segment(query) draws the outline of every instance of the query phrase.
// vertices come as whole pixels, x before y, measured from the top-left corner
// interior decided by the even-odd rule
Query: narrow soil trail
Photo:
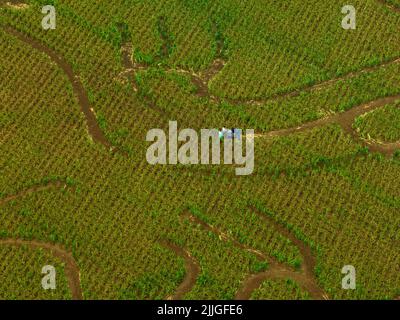
[[[31,47],[45,54],[62,69],[69,79],[72,85],[74,93],[78,99],[81,109],[81,110],[85,117],[89,133],[93,140],[103,145],[109,149],[115,149],[107,139],[101,130],[97,122],[97,120],[93,110],[90,106],[90,103],[86,92],[78,76],[74,72],[70,64],[66,60],[51,49],[34,39],[10,27],[3,27],[4,31],[30,46]]]
[[[160,243],[165,247],[173,251],[177,255],[182,257],[185,261],[185,268],[186,272],[185,276],[183,280],[176,290],[175,294],[171,296],[167,297],[167,300],[182,300],[187,293],[191,291],[195,284],[200,273],[200,267],[197,261],[192,257],[188,251],[170,242],[163,241],[165,242]]]
[[[227,62],[220,58],[216,58],[208,68],[200,73],[196,73],[185,69],[173,68],[164,69],[167,72],[173,73],[174,72],[189,75],[193,84],[197,89],[196,95],[203,97],[208,97],[211,101],[218,102],[222,100],[225,100],[235,105],[260,105],[279,100],[298,96],[304,92],[310,92],[320,90],[327,86],[343,80],[351,79],[366,73],[372,72],[394,64],[400,64],[400,58],[396,58],[376,65],[371,67],[366,67],[358,71],[354,71],[347,74],[312,85],[304,87],[285,93],[275,95],[268,98],[258,99],[247,99],[249,100],[239,99],[223,98],[212,94],[209,89],[209,82],[223,69]],[[135,71],[146,70],[149,66],[138,64],[126,68]]]
[[[232,237],[222,232],[216,228],[203,221],[189,212],[185,212],[182,217],[189,219],[190,222],[197,224],[207,231],[212,232],[218,236],[220,240],[231,243],[235,246],[239,248],[255,254],[258,260],[263,261],[268,261],[269,265],[268,270],[254,274],[249,275],[243,282],[241,287],[236,294],[235,300],[246,300],[250,298],[253,291],[260,287],[263,281],[270,279],[292,279],[295,281],[315,299],[328,299],[326,293],[317,285],[313,271],[315,266],[315,261],[310,249],[304,244],[296,238],[287,230],[272,220],[272,225],[283,235],[292,241],[298,248],[303,257],[303,264],[300,271],[297,270],[277,261],[274,257],[268,256],[260,251],[252,248],[241,243]]]
[[[128,82],[131,86],[134,92],[138,93],[139,89],[138,84],[136,80],[136,73],[143,70],[147,70],[149,67],[147,64],[134,62],[132,57],[133,47],[131,42],[124,42],[121,46],[122,63],[125,70],[117,76],[117,80],[121,82],[121,78],[126,78]],[[148,107],[154,110],[158,113],[164,118],[168,120],[172,118],[168,116],[167,111],[157,106],[155,102],[152,101],[150,97],[145,95],[143,98]]]
[[[398,7],[389,3],[385,0],[377,0],[378,2],[384,6],[385,6],[389,9],[399,14],[400,14],[400,7]]]
[[[82,300],[83,298],[82,291],[80,285],[80,278],[79,269],[71,253],[67,251],[59,245],[35,240],[9,239],[0,239],[0,245],[21,246],[25,245],[34,248],[41,248],[49,251],[56,257],[64,262],[65,273],[71,293],[72,299],[77,300]]]
[[[351,135],[355,140],[370,148],[370,152],[379,152],[389,156],[393,154],[396,150],[400,148],[400,142],[390,143],[380,143],[372,141],[368,141],[361,138],[353,127],[353,124],[356,118],[366,113],[396,102],[396,101],[400,101],[400,94],[398,95],[381,98],[355,107],[343,112],[333,114],[330,116],[306,123],[296,127],[272,131],[264,133],[257,133],[252,137],[257,138],[268,138],[289,136],[289,135],[306,131],[329,124],[338,124],[342,127],[344,131]]]
[[[65,263],[65,274],[67,278],[69,287],[71,291],[72,298],[76,300],[82,300],[82,293],[80,283],[79,269],[71,253],[68,252],[59,245],[35,240],[9,239],[0,239],[0,245],[10,245],[19,246],[26,245],[32,248],[42,248],[51,251],[53,255],[57,257]],[[24,190],[13,195],[7,196],[4,198],[0,199],[0,205],[4,205],[8,202],[35,192],[45,191],[51,189],[65,189],[69,187],[63,180],[49,182],[45,185],[37,185]]]
[[[357,141],[368,147],[371,152],[379,152],[390,157],[400,146],[400,141],[395,143],[380,143],[373,141],[367,141],[359,137],[353,126],[356,117],[376,109],[395,102],[396,100],[400,100],[400,94],[398,95],[381,98],[355,107],[343,112],[334,114],[296,127],[255,134],[254,138],[269,137],[281,137],[323,126],[334,123],[338,124]],[[358,71],[351,72],[342,76],[324,81],[323,82],[286,93],[280,94],[267,99],[255,100],[242,100],[224,99],[236,105],[240,104],[261,105],[267,102],[297,96],[304,92],[320,90],[324,87],[339,81],[353,78],[362,74],[375,71],[393,64],[400,64],[400,57],[371,67],[367,67]],[[200,97],[207,97],[212,101],[217,103],[223,99],[210,93],[208,84],[224,67],[226,63],[222,58],[216,58],[208,68],[200,73],[195,73],[189,70],[174,68],[165,69],[165,72],[185,74],[189,76],[193,84],[197,89],[196,95]],[[125,43],[121,48],[123,57],[122,58],[125,69],[124,74],[126,74],[136,93],[139,89],[135,79],[135,73],[142,70],[146,70],[149,66],[133,62],[131,54],[132,52],[132,43]],[[164,116],[167,116],[166,112],[154,104],[147,96],[145,100],[148,105]]]
[[[338,114],[337,122],[342,128],[342,129],[353,137],[353,139],[359,142],[363,145],[369,148],[370,152],[376,152],[381,153],[387,156],[392,156],[396,150],[400,149],[400,141],[392,143],[379,143],[375,141],[362,139],[357,131],[353,126],[356,118],[361,115],[385,106],[386,105],[395,103],[396,101],[400,101],[400,93],[399,95],[378,99],[366,104],[351,109],[345,112]]]
[[[316,260],[314,256],[310,247],[306,245],[303,241],[299,240],[296,236],[285,227],[270,217],[260,212],[255,208],[251,208],[254,213],[269,224],[273,225],[276,230],[282,235],[291,241],[299,250],[303,259],[303,263],[301,269],[302,276],[300,278],[298,273],[293,274],[293,279],[297,281],[301,285],[306,288],[312,297],[316,297],[320,299],[328,299],[327,294],[321,289],[317,283],[314,272],[316,265]]]
[[[226,63],[223,59],[217,57],[207,69],[199,73],[197,73],[183,69],[178,69],[174,68],[168,69],[165,71],[172,73],[174,72],[188,75],[191,79],[192,84],[197,88],[196,95],[200,97],[205,97],[209,98],[212,102],[220,102],[221,98],[210,93],[208,85],[211,80],[223,69]]]
[[[374,66],[366,67],[357,71],[350,72],[341,76],[320,82],[319,83],[307,86],[291,91],[274,95],[268,98],[260,99],[240,100],[242,99],[226,99],[234,104],[260,105],[267,103],[287,98],[290,98],[298,96],[304,92],[309,92],[321,90],[325,87],[340,81],[352,79],[365,73],[369,73],[394,64],[400,64],[400,58],[398,57],[388,61],[383,62]]]
[[[59,180],[57,181],[52,181],[44,185],[39,185],[33,186],[29,188],[19,192],[13,195],[10,195],[3,198],[0,198],[0,205],[3,205],[11,201],[25,196],[29,194],[41,191],[43,191],[51,189],[64,189],[68,188],[68,185],[63,181]]]

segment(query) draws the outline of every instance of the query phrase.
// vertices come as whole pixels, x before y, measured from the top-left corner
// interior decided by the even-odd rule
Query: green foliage
[[[178,120],[179,126],[197,129],[229,127],[254,128],[257,133],[295,127],[399,92],[400,64],[390,62],[400,55],[399,17],[376,1],[355,1],[353,5],[363,7],[357,33],[345,33],[340,27],[340,1],[311,2],[297,1],[278,2],[253,0],[189,1],[104,1],[94,4],[83,0],[45,1],[57,5],[57,31],[44,33],[40,26],[42,1],[32,1],[34,6],[25,10],[2,10],[1,22],[19,30],[64,57],[84,85],[100,128],[112,143],[130,151],[126,155],[92,142],[86,121],[71,83],[61,68],[42,53],[0,29],[0,151],[1,237],[32,239],[59,243],[71,249],[80,271],[82,290],[86,299],[163,299],[173,294],[187,273],[183,260],[174,252],[156,246],[162,239],[170,239],[189,252],[202,271],[185,299],[231,299],[248,274],[267,269],[267,262],[258,262],[254,253],[239,248],[215,233],[184,219],[181,215],[187,206],[193,215],[244,245],[296,268],[303,262],[298,248],[272,225],[249,211],[249,203],[314,249],[317,262],[314,272],[319,285],[334,299],[379,299],[389,297],[399,288],[398,260],[400,191],[399,150],[393,160],[371,153],[336,125],[326,125],[301,133],[255,139],[255,173],[247,177],[235,177],[232,166],[151,166],[146,163],[146,132],[153,128],[165,128],[171,119]],[[40,260],[34,252],[20,254],[12,250],[1,253],[1,269],[18,270],[16,277],[23,280],[18,288],[12,286],[13,274],[2,285],[0,292],[8,298],[69,298],[68,289],[51,296],[36,293],[35,281],[27,282],[30,276],[38,277],[36,262],[58,262],[49,255]],[[362,136],[397,142],[397,108],[389,105],[355,121]],[[292,281],[267,281],[251,298],[304,299],[308,295]],[[148,69],[134,72],[139,92],[133,90],[121,62],[121,43],[132,43],[134,60]],[[205,74],[217,56],[227,63],[207,84],[210,94],[198,95],[190,74]],[[357,265],[359,291],[345,293],[340,289],[341,267],[349,262]],[[61,180],[72,188],[51,188],[21,195],[22,190]],[[307,87],[340,76],[344,77],[312,89]],[[3,200],[14,195],[18,196],[10,201]]]

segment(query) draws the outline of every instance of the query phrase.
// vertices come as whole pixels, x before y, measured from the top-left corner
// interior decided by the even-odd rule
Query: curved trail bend
[[[179,300],[183,299],[186,294],[191,291],[197,280],[198,276],[200,273],[200,267],[197,261],[192,257],[188,251],[170,242],[163,241],[161,244],[165,247],[173,251],[177,255],[181,257],[185,260],[185,268],[186,272],[185,276],[183,280],[176,290],[175,294],[171,296],[167,297],[167,300]]]
[[[352,123],[357,116],[400,99],[400,95],[378,99],[366,104],[351,109],[345,112],[337,114],[298,126],[298,127],[257,134],[256,137],[262,137],[285,136],[294,133],[303,131],[327,124],[334,123],[340,124],[345,131],[349,133],[357,140],[374,152],[380,152],[386,155],[392,155],[396,149],[400,147],[400,142],[392,143],[378,143],[373,141],[369,141],[359,138],[352,127]],[[116,148],[110,143],[101,130],[98,124],[93,110],[90,106],[88,97],[78,76],[75,75],[72,68],[65,59],[49,48],[32,38],[10,27],[2,27],[5,31],[39,51],[47,55],[62,69],[69,79],[73,87],[74,92],[78,99],[82,112],[85,116],[89,133],[93,140],[100,143],[111,150],[116,151]],[[226,99],[234,103],[259,104],[267,101],[296,96],[305,91],[317,90],[329,84],[345,79],[352,78],[363,73],[370,72],[394,64],[400,63],[400,57],[391,61],[382,63],[372,67],[367,67],[359,71],[351,72],[343,76],[325,81],[317,84],[290,92],[277,95],[267,99],[243,101]],[[191,77],[193,83],[197,88],[197,95],[208,97],[214,101],[218,101],[222,98],[212,95],[209,91],[208,84],[224,67],[225,61],[217,57],[208,69],[199,74],[196,74],[187,70],[179,69],[167,69],[166,72],[175,72],[187,74]],[[148,66],[140,64],[134,63],[131,56],[132,50],[132,43],[124,43],[121,48],[123,64],[126,70],[123,73],[128,75],[129,80],[132,84],[134,91],[139,91],[135,79],[135,73],[140,70],[145,70]],[[159,108],[153,103],[149,99],[145,99],[148,104],[159,112],[165,114],[163,110]],[[386,1],[378,1],[396,11],[400,9],[389,5]]]
[[[267,271],[249,275],[244,281],[241,287],[236,294],[235,299],[240,300],[246,300],[250,298],[253,291],[260,287],[263,281],[270,279],[285,279],[289,278],[295,281],[315,299],[328,299],[326,293],[320,288],[316,282],[315,276],[313,272],[315,265],[315,260],[310,250],[306,245],[296,238],[287,230],[272,220],[270,221],[279,232],[293,242],[298,248],[303,258],[302,270],[298,271],[284,264],[279,262],[274,258],[241,243],[232,237],[203,221],[189,212],[185,212],[181,217],[189,219],[190,222],[200,225],[204,229],[218,235],[219,239],[225,242],[230,242],[236,247],[255,254],[258,260],[263,261],[268,261],[269,266]]]
[[[357,71],[353,71],[338,77],[336,77],[311,85],[307,86],[291,91],[274,95],[270,97],[266,98],[245,100],[241,99],[226,99],[234,104],[261,105],[270,102],[276,101],[281,99],[297,97],[304,92],[310,92],[320,90],[325,87],[340,81],[352,79],[365,73],[373,72],[385,67],[396,64],[400,64],[400,58],[398,57],[388,61],[383,62],[374,66],[369,66],[361,69]]]
[[[293,243],[298,249],[303,259],[303,262],[301,266],[300,272],[291,270],[283,264],[274,259],[271,264],[272,268],[265,272],[250,276],[244,283],[242,291],[238,293],[238,297],[250,297],[251,293],[261,285],[264,280],[271,279],[285,279],[290,278],[297,282],[302,288],[309,292],[312,298],[328,300],[330,298],[318,284],[314,272],[316,264],[316,260],[309,246],[308,246],[302,241],[295,237],[295,235],[282,225],[270,217],[260,212],[252,206],[250,209],[258,216],[272,226],[282,235]]]
[[[35,240],[9,239],[0,239],[0,245],[8,245],[19,246],[26,245],[32,248],[41,248],[50,251],[55,256],[65,263],[65,273],[71,293],[73,299],[78,300],[83,299],[80,283],[79,269],[71,253],[67,251],[59,245]],[[8,202],[35,192],[38,192],[55,188],[58,189],[65,189],[69,186],[63,181],[59,180],[60,181],[50,182],[45,185],[39,185],[31,187],[15,194],[7,196],[4,198],[0,199],[0,205],[6,204]]]
[[[281,137],[319,127],[329,124],[337,123],[356,140],[369,147],[370,151],[382,153],[386,155],[392,155],[396,150],[400,148],[400,141],[395,143],[379,143],[372,141],[367,141],[360,138],[352,126],[356,117],[373,110],[395,102],[396,100],[400,100],[400,94],[393,96],[381,98],[372,101],[352,108],[344,112],[339,113],[335,113],[330,116],[306,123],[299,126],[286,129],[277,130],[264,133],[258,133],[253,137]],[[372,72],[390,65],[400,63],[400,58],[396,58],[392,60],[374,66],[364,68],[358,71],[351,72],[342,76],[324,81],[317,84],[295,90],[290,92],[277,95],[266,99],[254,100],[242,100],[224,99],[234,104],[248,104],[259,105],[271,101],[298,96],[301,92],[319,90],[326,86],[342,80],[350,79],[365,73]],[[166,69],[165,72],[174,72],[187,75],[190,77],[193,84],[197,89],[196,95],[203,97],[207,97],[212,101],[217,102],[223,99],[212,94],[208,88],[209,83],[224,67],[226,63],[223,59],[217,58],[213,62],[207,69],[200,73],[196,73],[183,69]],[[122,55],[122,59],[125,70],[122,74],[127,75],[128,79],[131,83],[134,91],[138,92],[139,88],[135,80],[135,73],[139,71],[148,69],[147,65],[135,63],[132,58],[132,44],[129,42],[122,45],[121,49]],[[145,100],[150,106],[161,114],[165,115],[165,111],[155,105],[149,98]]]
[[[82,300],[83,298],[82,291],[80,285],[80,278],[79,269],[71,253],[67,251],[59,245],[35,240],[9,239],[0,239],[0,245],[21,246],[25,245],[34,248],[41,248],[49,251],[56,257],[65,263],[65,273],[71,293],[72,299],[77,300]]]
[[[74,93],[78,100],[81,110],[85,117],[89,133],[93,140],[103,145],[109,149],[113,149],[114,148],[104,135],[99,126],[93,110],[90,106],[90,103],[86,92],[78,76],[74,72],[71,66],[63,57],[59,56],[56,52],[34,39],[10,27],[3,27],[3,30],[33,48],[45,54],[62,69],[68,78],[72,85]]]
[[[254,135],[254,138],[268,138],[289,136],[289,135],[306,131],[329,124],[337,124],[341,126],[343,130],[352,136],[357,141],[358,141],[364,145],[369,147],[370,151],[382,153],[386,155],[392,155],[396,150],[400,148],[400,142],[390,143],[379,143],[372,141],[368,141],[360,138],[357,132],[353,127],[353,124],[356,118],[368,112],[373,111],[386,105],[395,103],[396,101],[400,101],[400,94],[397,95],[381,98],[352,108],[344,112],[333,114],[327,117],[306,123],[296,127],[272,131],[264,133],[258,133]]]

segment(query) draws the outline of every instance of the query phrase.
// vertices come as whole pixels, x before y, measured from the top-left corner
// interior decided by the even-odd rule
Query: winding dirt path
[[[353,126],[355,118],[365,113],[392,103],[400,99],[400,95],[397,95],[378,99],[355,107],[347,111],[340,113],[335,113],[330,116],[287,129],[277,130],[265,133],[257,133],[253,137],[281,137],[323,126],[327,124],[337,123],[358,142],[368,147],[371,152],[379,152],[390,157],[400,146],[400,142],[390,143],[380,143],[363,139],[359,136]],[[400,64],[400,58],[395,58],[391,60],[383,62],[374,66],[366,67],[360,70],[351,72],[341,76],[285,93],[278,94],[269,98],[257,100],[224,99],[236,105],[242,104],[259,105],[272,101],[298,96],[303,92],[307,92],[319,90],[338,81],[351,79],[365,73],[369,73],[394,64]],[[185,74],[190,77],[193,84],[197,89],[196,95],[200,97],[207,97],[214,102],[218,102],[223,99],[212,94],[209,89],[209,83],[224,67],[226,63],[221,57],[222,47],[218,43],[218,53],[216,58],[208,68],[200,73],[196,73],[185,69],[173,68],[164,69],[164,72]],[[135,76],[136,72],[147,69],[149,66],[144,64],[140,64],[133,61],[132,54],[132,42],[126,42],[121,45],[122,59],[125,70],[122,74],[127,76],[132,85],[134,91],[138,92],[139,88],[135,80]],[[161,114],[167,116],[164,110],[156,106],[149,97],[145,97],[145,102],[152,108]],[[378,1],[387,5],[384,0],[378,0]],[[162,37],[163,43],[167,40]]]
[[[187,293],[191,291],[195,284],[200,273],[200,267],[197,261],[192,257],[188,251],[170,242],[163,241],[165,242],[160,243],[165,247],[173,251],[177,255],[182,257],[185,261],[185,268],[186,272],[185,276],[183,280],[176,290],[175,295],[167,297],[167,300],[182,300]]]
[[[211,101],[218,102],[222,100],[225,100],[235,105],[239,105],[243,104],[250,105],[262,105],[269,102],[298,96],[304,92],[310,92],[320,90],[339,81],[352,79],[365,73],[369,73],[394,64],[400,64],[400,59],[398,57],[389,61],[383,62],[374,66],[366,67],[360,70],[347,73],[347,74],[324,81],[316,84],[303,87],[289,92],[277,94],[267,98],[257,99],[247,99],[249,100],[239,99],[222,98],[212,94],[209,89],[209,82],[223,69],[227,62],[220,58],[216,58],[208,68],[200,73],[196,73],[185,69],[173,68],[164,69],[167,72],[174,72],[184,74],[190,76],[193,84],[197,89],[196,94],[201,97],[208,97]],[[124,65],[126,69],[134,73],[141,70],[146,70],[149,66],[135,63],[131,62]],[[133,90],[138,91],[137,85]]]
[[[301,125],[301,126],[264,133],[257,133],[255,137],[276,137],[286,136],[295,133],[304,131],[328,124],[337,123],[356,140],[368,147],[371,152],[379,152],[389,156],[393,154],[400,146],[400,142],[390,143],[378,143],[374,141],[368,141],[360,138],[352,126],[356,117],[372,110],[394,102],[400,99],[400,95],[378,99],[366,104],[355,107],[347,111]],[[5,31],[39,51],[47,55],[62,69],[69,79],[73,87],[74,92],[78,99],[82,112],[85,116],[89,133],[93,140],[100,143],[113,151],[117,151],[116,147],[112,146],[99,127],[93,108],[90,107],[90,103],[88,97],[78,76],[74,74],[73,70],[66,60],[51,49],[45,46],[39,42],[10,27],[2,27]],[[391,61],[382,63],[372,67],[367,67],[361,70],[349,73],[345,75],[310,86],[301,88],[297,90],[277,95],[267,99],[255,100],[235,100],[225,99],[231,102],[237,104],[243,103],[248,104],[262,104],[268,101],[297,96],[302,92],[307,91],[319,90],[328,85],[344,79],[350,79],[364,73],[371,72],[390,65],[400,63],[400,58],[396,58]],[[208,84],[223,68],[226,62],[222,59],[218,57],[213,62],[209,68],[199,74],[183,69],[167,69],[166,72],[176,72],[186,74],[190,76],[193,84],[197,87],[197,95],[203,97],[208,97],[213,101],[218,101],[222,98],[212,95],[209,91]],[[132,43],[126,42],[121,45],[122,58],[125,71],[120,75],[126,75],[132,85],[134,92],[139,90],[135,78],[135,73],[141,70],[145,70],[149,67],[143,64],[139,64],[132,61]],[[166,115],[165,111],[158,107],[152,102],[150,98],[146,97],[145,102],[151,107],[161,114]],[[383,0],[377,0],[381,3],[398,12],[400,9],[389,4]]]
[[[290,278],[295,281],[315,299],[328,299],[326,293],[317,285],[313,271],[315,267],[315,260],[309,248],[303,243],[296,238],[287,230],[274,221],[270,221],[279,232],[293,242],[298,247],[300,252],[303,257],[303,264],[301,270],[299,271],[284,264],[279,262],[273,257],[268,256],[260,251],[240,243],[240,242],[216,228],[203,221],[189,212],[184,212],[181,217],[188,218],[190,222],[200,225],[204,229],[217,235],[219,239],[225,242],[230,242],[235,246],[239,248],[255,254],[258,260],[263,261],[268,261],[269,265],[268,270],[256,274],[252,274],[247,277],[242,284],[235,297],[236,300],[246,300],[250,298],[253,291],[260,287],[263,281],[270,279],[285,279]]]
[[[71,293],[73,299],[78,300],[82,300],[82,293],[80,285],[80,281],[79,270],[71,253],[67,251],[59,245],[35,240],[9,239],[0,239],[0,245],[8,245],[19,246],[26,245],[32,248],[42,248],[51,251],[51,253],[65,263],[65,273]],[[58,189],[65,189],[69,187],[63,180],[49,182],[45,185],[39,185],[31,187],[15,194],[7,196],[4,198],[0,199],[0,205],[4,205],[8,202],[35,192],[43,191],[55,188]]]
[[[357,117],[368,112],[392,103],[400,99],[400,94],[398,95],[381,98],[372,101],[352,108],[344,112],[333,114],[327,117],[303,124],[299,126],[286,129],[276,130],[264,133],[261,132],[254,135],[255,138],[268,137],[281,137],[323,126],[334,123],[338,124],[357,141],[368,147],[371,152],[378,152],[390,157],[400,146],[400,142],[390,143],[380,143],[373,141],[368,141],[361,138],[353,127],[354,122]],[[400,58],[395,58],[390,61],[384,62],[375,66],[369,67],[335,78],[310,86],[301,88],[294,91],[273,96],[267,99],[255,100],[240,100],[224,99],[234,104],[243,104],[260,105],[270,101],[298,96],[303,92],[307,92],[319,90],[338,81],[350,79],[365,73],[369,73],[394,64],[400,64]],[[218,102],[223,99],[210,93],[208,84],[224,67],[226,63],[222,58],[216,58],[209,68],[200,73],[195,73],[189,70],[173,68],[165,69],[165,72],[185,74],[189,76],[192,82],[197,89],[196,95],[203,97],[208,97],[211,101]],[[149,66],[133,62],[131,54],[132,50],[132,43],[125,43],[121,48],[122,54],[122,58],[125,69],[123,74],[127,75],[129,80],[132,84],[134,90],[136,93],[139,89],[134,79],[135,73],[142,70],[146,70]],[[165,115],[165,111],[155,105],[150,98],[145,98],[146,103],[158,112]]]
[[[396,101],[400,101],[400,94],[382,98],[366,103],[350,109],[344,112],[333,114],[330,116],[306,123],[296,127],[272,131],[265,133],[257,133],[252,137],[257,138],[268,138],[289,136],[289,135],[306,131],[329,124],[339,124],[345,132],[349,133],[353,138],[369,148],[371,152],[379,152],[388,155],[392,155],[396,150],[400,148],[400,142],[390,143],[379,143],[372,141],[368,141],[361,138],[353,127],[353,123],[357,117],[366,113],[396,102]]]
[[[65,263],[65,273],[71,293],[72,299],[77,300],[83,300],[82,291],[80,285],[80,278],[79,269],[71,253],[67,251],[59,245],[35,240],[9,239],[0,239],[0,245],[21,246],[25,245],[34,248],[41,248],[49,251],[56,257],[61,260]]]
[[[366,67],[357,71],[350,72],[341,76],[320,82],[319,83],[307,86],[291,91],[274,95],[268,98],[260,99],[241,100],[239,99],[226,99],[234,104],[260,105],[270,102],[279,100],[298,96],[304,92],[308,92],[317,91],[322,89],[339,81],[352,79],[365,73],[370,73],[394,64],[400,64],[400,58],[398,57],[389,61],[383,62],[374,66]]]
[[[303,263],[301,266],[301,273],[295,272],[289,277],[297,282],[304,288],[308,291],[313,298],[322,299],[329,299],[327,295],[320,287],[317,283],[314,272],[316,264],[316,260],[312,252],[310,247],[300,240],[291,232],[285,227],[270,217],[260,212],[256,208],[249,208],[262,219],[269,224],[273,225],[276,230],[282,235],[291,241],[299,250],[303,259]],[[277,274],[272,271],[272,278],[280,277],[279,273]],[[271,275],[266,274],[267,278],[271,278]],[[278,266],[275,268],[278,269]]]
[[[3,27],[3,30],[33,48],[45,54],[62,69],[69,79],[72,85],[74,93],[78,99],[81,110],[85,117],[89,133],[93,140],[103,145],[109,149],[113,150],[114,148],[104,135],[99,126],[93,109],[92,109],[86,92],[80,80],[79,76],[76,76],[71,66],[63,57],[59,56],[56,52],[34,39],[10,27]]]
[[[68,185],[63,181],[60,180],[56,181],[52,181],[44,185],[36,185],[12,195],[7,196],[3,198],[0,198],[0,205],[3,205],[9,202],[18,198],[23,197],[29,194],[36,192],[52,189],[54,188],[59,189],[64,189],[68,188]]]

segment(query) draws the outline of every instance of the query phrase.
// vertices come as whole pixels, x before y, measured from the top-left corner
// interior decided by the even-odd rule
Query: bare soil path
[[[70,64],[62,57],[55,52],[38,41],[10,27],[2,27],[9,34],[15,37],[21,41],[27,44],[31,47],[45,54],[62,69],[69,79],[72,85],[74,93],[78,99],[81,110],[85,117],[89,133],[94,141],[100,143],[109,149],[113,149],[112,144],[107,139],[101,130],[97,122],[97,120],[93,110],[91,107],[87,94],[79,78],[74,72]]]
[[[357,132],[353,127],[353,123],[357,117],[366,113],[396,102],[396,101],[400,101],[400,94],[397,95],[381,98],[352,108],[344,112],[333,114],[330,116],[306,123],[299,126],[286,129],[277,130],[264,133],[257,133],[253,136],[256,138],[268,138],[289,136],[289,135],[306,131],[329,124],[338,124],[357,141],[358,141],[364,145],[369,147],[370,151],[375,152],[379,152],[389,156],[393,154],[396,150],[400,148],[400,142],[390,143],[379,143],[372,141],[368,141],[360,138]]]
[[[212,232],[218,236],[220,240],[231,243],[235,246],[239,248],[255,254],[258,260],[263,261],[268,261],[269,267],[267,271],[249,275],[243,282],[241,287],[236,294],[235,299],[240,300],[246,300],[250,298],[253,291],[260,287],[263,281],[270,279],[292,279],[295,281],[315,299],[328,299],[326,293],[317,285],[314,273],[315,261],[310,249],[302,242],[296,238],[287,230],[274,221],[270,221],[279,232],[293,242],[298,248],[303,257],[303,264],[300,271],[297,270],[277,261],[274,257],[268,256],[260,251],[252,248],[241,243],[232,237],[203,221],[189,212],[185,212],[181,217],[189,219],[190,222],[200,225],[206,230]]]
[[[65,263],[65,273],[71,293],[73,299],[78,300],[82,300],[82,292],[80,286],[80,281],[79,270],[71,253],[67,251],[59,245],[35,240],[9,239],[0,239],[0,245],[10,245],[19,246],[26,245],[32,248],[42,248],[51,251],[53,255],[57,257]],[[4,198],[0,199],[0,205],[4,205],[8,202],[35,192],[43,191],[55,188],[58,189],[65,189],[68,187],[66,183],[60,180],[61,181],[54,181],[50,182],[45,185],[39,185],[31,187],[15,194],[7,196]]]
[[[65,273],[71,293],[72,299],[77,300],[82,300],[83,298],[81,289],[80,284],[80,278],[79,269],[71,253],[67,251],[59,245],[35,240],[9,239],[0,239],[0,245],[23,246],[25,245],[32,248],[41,248],[49,251],[56,257],[61,260],[65,263]]]
[[[198,262],[192,257],[188,251],[172,243],[168,242],[162,242],[161,244],[174,252],[179,256],[181,256],[185,261],[185,266],[186,272],[185,276],[183,280],[176,290],[175,294],[167,298],[167,300],[179,300],[183,299],[186,294],[191,291],[197,280],[198,276],[200,273],[200,268]]]
[[[52,189],[54,188],[59,189],[65,189],[69,186],[63,181],[59,180],[57,181],[52,181],[44,185],[36,185],[17,193],[16,194],[7,196],[3,198],[0,198],[0,205],[6,204],[6,203],[21,197],[23,197],[29,194],[36,192]]]
[[[389,3],[385,0],[377,0],[377,1],[391,10],[399,14],[400,14],[400,7],[393,5]]]
[[[337,123],[354,138],[366,146],[373,152],[379,152],[389,156],[393,154],[400,146],[400,142],[390,143],[379,143],[362,139],[357,134],[352,125],[356,117],[367,112],[393,102],[400,99],[400,95],[388,97],[375,100],[367,104],[355,107],[347,111],[301,125],[297,127],[256,134],[256,137],[265,137],[284,136],[332,123]],[[91,107],[87,94],[78,76],[75,75],[72,68],[65,59],[49,48],[37,41],[10,27],[5,27],[4,30],[15,37],[47,55],[65,72],[73,86],[74,92],[78,99],[80,104],[81,110],[85,116],[89,133],[94,141],[98,142],[115,152],[116,150],[105,136],[98,125],[94,111]],[[243,103],[250,104],[262,104],[268,101],[296,96],[305,91],[319,90],[323,87],[341,80],[349,79],[364,73],[373,71],[394,64],[400,63],[400,57],[399,58],[357,71],[313,85],[296,90],[271,97],[267,99],[242,101],[238,100],[231,100],[232,103],[239,104]],[[167,69],[166,72],[175,72],[187,74],[191,77],[193,83],[197,88],[197,95],[209,98],[214,101],[218,101],[221,99],[213,95],[209,92],[208,84],[223,68],[226,62],[220,58],[216,58],[208,69],[199,74],[187,70],[179,69]],[[124,72],[128,77],[135,91],[139,91],[135,79],[135,73],[140,70],[145,70],[148,66],[142,64],[134,63],[132,59],[132,44],[128,42],[123,44],[121,48],[123,64],[126,70]],[[145,98],[146,103],[164,116],[166,112],[159,108],[148,98]],[[400,13],[400,8],[393,6],[382,0],[377,0],[381,3]]]
[[[365,73],[369,73],[394,64],[400,64],[400,58],[398,57],[388,61],[383,62],[374,66],[366,67],[357,71],[350,72],[341,76],[320,82],[319,83],[307,86],[288,92],[275,95],[268,98],[260,99],[242,100],[238,99],[236,100],[228,99],[231,103],[238,104],[257,105],[261,105],[266,103],[283,99],[290,98],[298,96],[303,92],[310,92],[320,90],[327,86],[343,80],[348,80],[356,77],[361,75]]]
[[[372,141],[367,141],[360,138],[352,126],[355,120],[355,118],[365,113],[392,103],[400,99],[400,94],[398,95],[381,98],[375,100],[355,107],[349,110],[310,122],[295,127],[263,133],[258,133],[253,137],[281,137],[323,126],[329,124],[337,123],[356,140],[367,146],[371,152],[379,152],[389,156],[393,154],[396,150],[400,148],[400,141],[395,143],[379,143]],[[375,71],[393,64],[400,64],[400,58],[396,58],[371,67],[367,67],[355,72],[351,72],[342,76],[324,81],[317,84],[301,88],[290,92],[277,95],[266,99],[254,100],[239,100],[225,99],[234,104],[243,104],[260,105],[270,101],[298,96],[302,92],[319,90],[329,85],[339,81],[353,78],[362,74]],[[184,74],[190,77],[192,82],[197,89],[196,95],[202,97],[206,97],[215,102],[219,102],[221,98],[211,94],[208,87],[209,83],[224,67],[226,63],[222,58],[216,58],[211,65],[207,69],[200,73],[195,73],[191,71],[183,69],[172,68],[164,70],[167,72],[174,72]],[[139,89],[134,79],[135,73],[142,70],[146,70],[149,66],[133,62],[132,57],[132,43],[124,43],[121,48],[123,64],[125,69],[125,73],[132,84],[134,90],[136,93]],[[148,99],[145,101],[154,109],[165,116],[165,112],[156,106]]]
[[[326,300],[329,299],[327,295],[318,284],[314,272],[316,264],[316,259],[309,246],[308,246],[302,241],[295,237],[295,235],[282,225],[270,217],[260,212],[256,208],[251,208],[254,213],[269,224],[274,226],[275,229],[282,235],[288,239],[298,248],[303,259],[300,272],[291,272],[290,276],[284,273],[288,272],[276,272],[281,267],[275,264],[275,271],[273,268],[270,273],[267,272],[263,274],[269,279],[277,278],[281,279],[286,278],[290,278],[297,282],[302,287],[307,290],[314,299],[322,299]]]

